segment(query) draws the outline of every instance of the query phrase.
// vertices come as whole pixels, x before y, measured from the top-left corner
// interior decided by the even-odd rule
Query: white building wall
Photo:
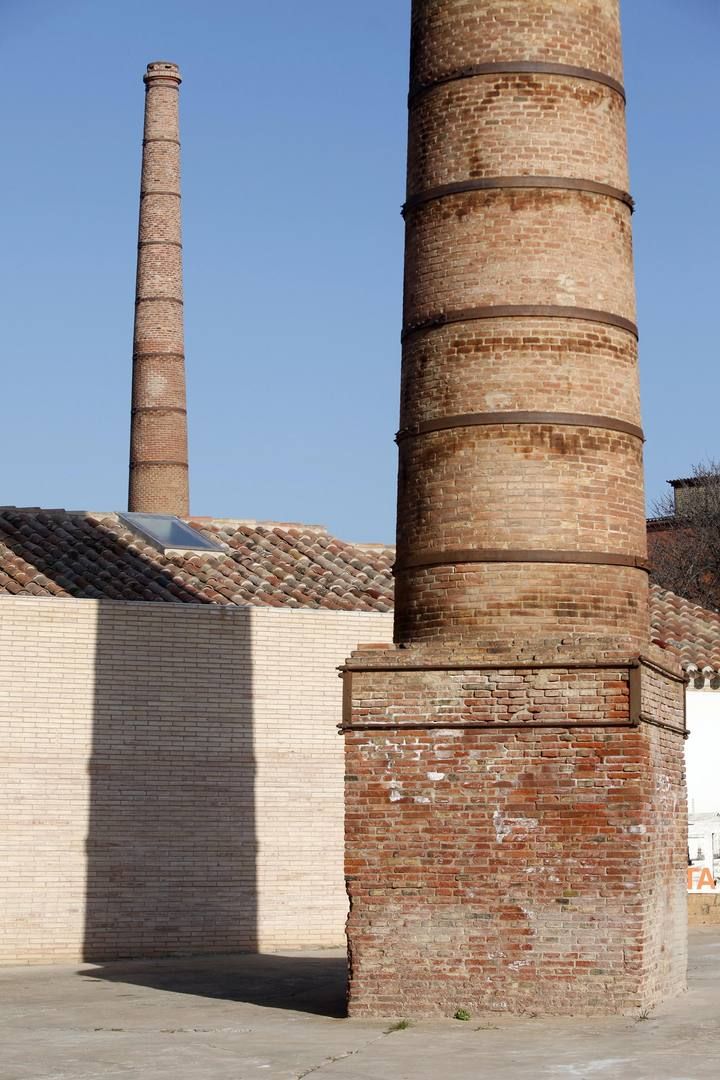
[[[720,813],[720,690],[715,690],[707,686],[701,690],[690,686],[687,691],[687,725],[690,733],[686,743],[686,759],[689,814]]]

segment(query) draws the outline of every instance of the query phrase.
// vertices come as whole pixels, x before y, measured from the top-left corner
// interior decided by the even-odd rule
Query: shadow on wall
[[[188,591],[182,598],[192,602],[120,602],[109,599],[98,600],[95,652],[92,747],[89,757],[89,812],[86,845],[86,894],[83,957],[86,961],[251,950],[257,947],[256,850],[250,609],[210,605]],[[3,537],[16,553],[75,596],[97,596],[92,584],[117,569],[120,595],[131,596],[133,576],[142,577],[145,597],[166,588],[170,577],[124,547],[110,532],[85,520],[83,530],[93,530],[78,547],[74,575],[80,561],[85,584],[64,580],[59,555],[63,540],[50,537],[41,549],[18,534]],[[67,780],[71,794],[78,790],[74,757]],[[69,879],[76,874],[70,851],[66,853]],[[58,783],[63,783],[63,763],[59,762]]]
[[[118,605],[109,601],[100,603],[96,648],[93,746],[89,767],[91,794],[87,848],[87,881],[84,956],[85,960],[251,950],[257,946],[256,859],[250,613],[247,609],[165,604]]]

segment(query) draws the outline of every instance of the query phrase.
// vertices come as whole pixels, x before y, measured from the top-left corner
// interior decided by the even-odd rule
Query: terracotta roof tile
[[[394,585],[390,571],[394,550],[378,546],[371,550],[343,542],[317,526],[245,522],[209,519],[189,519],[195,528],[228,546],[227,553],[162,553],[132,531],[115,513],[68,512],[0,507],[0,594],[60,596],[251,606],[330,608],[338,610],[391,611]]]
[[[195,528],[226,545],[226,553],[164,553],[155,549],[113,513],[51,511],[0,507],[0,594],[156,601],[243,606],[326,608],[335,610],[390,611],[393,603],[392,548],[379,545],[346,543],[317,526],[210,519],[189,519]],[[697,681],[713,674],[720,676],[720,617],[652,584],[650,607],[651,635],[660,644],[676,652]]]
[[[699,681],[720,672],[720,614],[709,611],[684,599],[676,594],[652,584],[650,594],[651,635],[657,643],[675,650],[679,655],[683,666]]]

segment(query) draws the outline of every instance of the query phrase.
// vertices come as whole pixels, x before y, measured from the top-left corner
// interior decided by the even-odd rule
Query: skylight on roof
[[[223,546],[205,536],[175,516],[151,513],[126,512],[117,515],[132,529],[163,550],[177,550],[207,552],[221,552],[225,550]]]

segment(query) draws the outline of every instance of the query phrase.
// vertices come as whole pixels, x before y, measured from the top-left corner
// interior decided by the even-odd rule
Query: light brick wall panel
[[[51,961],[339,945],[347,907],[343,883],[342,742],[338,735],[342,690],[336,669],[357,639],[390,641],[391,614],[220,608],[216,606],[8,597],[0,601],[1,854],[4,871],[0,894],[0,962]]]

